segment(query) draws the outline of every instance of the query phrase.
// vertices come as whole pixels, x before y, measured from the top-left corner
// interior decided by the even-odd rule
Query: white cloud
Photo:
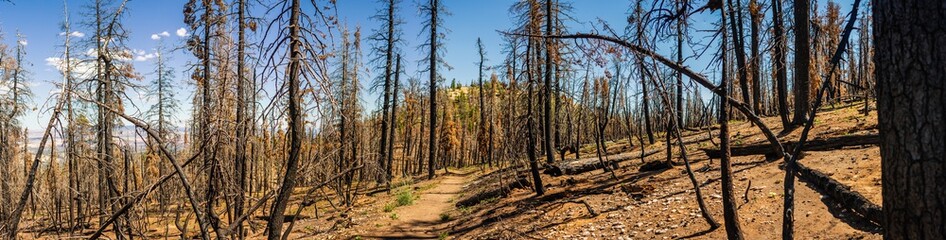
[[[170,33],[166,31],[162,31],[164,32],[153,34],[152,34],[150,38],[153,40],[159,40],[162,38],[171,36],[170,35]]]
[[[190,35],[185,28],[184,29],[183,27],[176,30],[176,35],[179,37],[186,37]]]
[[[135,49],[131,51],[134,55],[134,61],[147,61],[156,58],[159,54],[156,52],[149,53],[144,50]]]
[[[20,41],[19,39],[18,44],[25,46],[29,45],[28,44],[28,41],[24,39],[21,40]]]
[[[50,66],[57,67],[61,64],[62,60],[61,58],[57,57],[49,57],[45,59],[46,65]]]
[[[157,57],[157,54],[155,53],[148,53],[150,54],[136,56],[135,59],[135,61],[147,61]]]

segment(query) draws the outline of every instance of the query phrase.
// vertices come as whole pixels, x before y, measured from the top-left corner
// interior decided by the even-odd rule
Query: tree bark
[[[946,95],[943,91],[946,87],[946,41],[946,29],[942,25],[946,20],[946,6],[940,0],[872,0],[873,25],[876,67],[874,75],[877,82],[878,104],[878,121],[881,139],[882,185],[885,239],[946,239],[946,175],[946,123],[942,120],[946,113]]]

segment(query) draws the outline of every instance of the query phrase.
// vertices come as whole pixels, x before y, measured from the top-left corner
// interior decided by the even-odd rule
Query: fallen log
[[[498,183],[496,184],[490,184],[487,189],[471,196],[458,201],[455,205],[458,208],[474,206],[485,200],[496,198],[501,198],[506,196],[510,193],[512,189],[523,188],[527,188],[532,185],[524,175],[517,176],[515,181],[508,181],[503,184]]]
[[[867,135],[853,135],[836,137],[824,139],[815,139],[806,141],[803,151],[820,151],[833,150],[845,147],[868,145],[876,145],[880,143],[879,135],[875,134],[869,134]],[[776,159],[781,157],[781,153],[775,153],[770,144],[757,144],[755,145],[735,146],[731,148],[731,156],[739,156],[762,155]],[[721,156],[719,149],[705,149],[701,149],[710,158],[720,158]],[[796,146],[797,142],[793,141],[784,143],[785,149],[792,149]]]
[[[848,210],[856,213],[862,216],[866,219],[879,225],[883,225],[883,213],[881,207],[871,202],[858,192],[851,190],[851,187],[837,181],[823,173],[814,169],[809,168],[796,161],[797,172],[800,178],[815,186],[827,195],[839,203],[843,207]]]
[[[574,175],[601,169],[609,165],[613,166],[621,162],[641,158],[640,152],[635,151],[633,152],[627,152],[619,154],[609,155],[606,159],[603,164],[599,161],[597,157],[587,158],[560,163],[556,165],[545,165],[543,173],[551,176]],[[643,153],[643,157],[647,157],[654,154],[666,151],[663,149],[654,149]]]
[[[719,129],[719,125],[713,125],[711,126],[701,127],[697,128],[691,127],[683,127],[682,129],[686,131],[693,132],[700,132],[696,134],[700,134],[707,130],[717,130]],[[695,134],[691,134],[690,135],[686,135],[683,137],[691,136]]]

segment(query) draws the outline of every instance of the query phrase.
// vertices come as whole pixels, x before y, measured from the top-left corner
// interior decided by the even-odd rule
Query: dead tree
[[[763,15],[761,11],[761,7],[757,1],[758,0],[750,0],[749,4],[750,26],[750,49],[751,55],[749,61],[749,68],[751,71],[752,103],[753,111],[760,115],[765,115],[762,109],[762,84],[761,69],[762,55],[759,54],[760,30],[761,19]]]
[[[530,171],[532,175],[535,193],[539,196],[544,195],[545,192],[541,177],[539,173],[538,161],[536,155],[536,135],[535,131],[533,104],[535,79],[533,75],[532,64],[531,65],[532,58],[528,57],[526,65],[527,69],[526,71],[528,76],[527,104],[527,112],[526,116],[527,120],[526,124],[528,130],[527,155],[528,155]],[[532,50],[533,40],[529,38],[526,51],[529,52]]]
[[[720,150],[722,154],[720,162],[721,181],[724,221],[728,239],[733,240],[739,240],[744,239],[742,233],[737,209],[735,205],[735,200],[733,191],[733,177],[731,159],[729,155],[730,146],[729,129],[729,112],[728,101],[719,101],[720,105],[718,110],[719,114],[720,134]],[[730,81],[728,58],[728,35],[725,29],[721,29],[722,41],[721,47],[722,51],[722,82],[720,86],[723,95],[726,96],[730,95],[728,86]],[[722,25],[725,27],[727,19],[726,11],[720,11]],[[742,36],[736,36],[733,38],[738,38]]]
[[[267,51],[273,59],[277,53],[283,53],[288,57],[282,60],[272,59],[264,68],[267,73],[274,76],[281,76],[286,90],[285,94],[288,104],[286,111],[288,126],[287,134],[289,139],[288,153],[280,186],[272,205],[266,229],[268,240],[280,240],[283,233],[282,229],[286,209],[292,190],[297,185],[299,164],[304,133],[301,100],[303,92],[300,85],[302,81],[311,82],[315,81],[322,85],[326,84],[327,75],[326,64],[323,58],[326,46],[318,43],[333,35],[322,35],[317,33],[330,30],[318,29],[323,25],[333,26],[333,23],[321,22],[314,22],[310,19],[334,18],[328,15],[331,11],[316,11],[316,16],[303,16],[301,0],[287,0],[279,3],[276,7],[281,13],[279,18],[274,20],[269,28],[278,32],[271,36],[278,36]],[[313,9],[334,8],[334,1],[325,2],[317,1],[310,1]],[[284,63],[285,69],[280,68],[280,63]]]
[[[795,42],[794,47],[795,51],[794,56],[795,62],[794,79],[794,101],[795,105],[793,121],[793,125],[797,126],[802,124],[810,116],[806,116],[809,109],[809,100],[810,88],[809,84],[810,62],[810,22],[809,13],[810,1],[796,1],[794,5],[794,17],[795,23],[794,28]],[[783,238],[791,238],[792,236],[783,234]],[[791,166],[787,166],[786,171],[791,172]]]
[[[648,95],[648,86],[647,81],[642,79],[641,82],[642,99],[641,101],[643,118],[644,124],[643,124],[650,144],[654,144],[655,142],[654,134],[651,126],[650,107],[650,98]],[[644,38],[644,20],[640,20],[644,18],[642,7],[641,7],[639,2],[636,6],[635,14],[639,20],[635,22],[635,27],[637,34],[636,41],[638,45],[642,45]],[[638,65],[640,69],[644,69],[644,62],[637,58]]]
[[[553,113],[551,108],[552,98],[558,96],[552,96],[552,62],[553,46],[551,38],[544,38],[545,59],[543,92],[544,98],[543,104],[544,106],[543,116],[544,122],[543,140],[546,159],[546,163],[550,164],[555,161],[554,149],[552,145],[552,131],[555,131],[551,121]],[[552,29],[554,24],[552,20],[553,15],[552,0],[545,0],[545,15],[546,19],[545,26],[545,35],[553,35]]]
[[[789,118],[788,102],[787,71],[786,55],[787,44],[786,35],[783,27],[782,6],[781,0],[771,0],[773,33],[773,56],[772,63],[775,70],[774,82],[777,98],[778,112],[783,128],[788,129],[791,125]]]
[[[946,185],[942,184],[945,174],[944,144],[946,124],[940,119],[946,112],[946,99],[943,94],[946,59],[943,37],[946,33],[941,23],[946,22],[946,8],[940,0],[904,0],[898,1],[872,0],[873,26],[876,68],[874,72],[877,83],[879,129],[882,141],[881,146],[883,184],[884,237],[890,239],[946,239],[946,215],[942,214],[946,206]]]
[[[733,0],[728,0],[728,10],[731,14],[729,24],[732,35],[733,47],[735,49],[735,53],[737,72],[742,100],[752,106],[752,98],[750,95],[748,79],[745,49],[745,45],[743,41],[743,32],[742,13],[741,5],[733,4]],[[738,0],[737,3],[742,1]]]
[[[477,44],[478,54],[480,58],[478,65],[479,72],[478,76],[479,108],[480,109],[479,120],[480,125],[479,128],[478,138],[488,140],[485,143],[488,150],[485,156],[481,156],[480,163],[486,163],[492,167],[492,143],[491,139],[486,139],[485,136],[491,127],[492,122],[486,122],[486,108],[484,102],[484,96],[483,73],[486,53],[481,40],[478,37]],[[484,144],[483,142],[479,142],[479,144]]]
[[[236,112],[235,110],[236,118],[235,161],[235,168],[237,179],[237,186],[238,190],[233,199],[233,215],[239,216],[243,214],[245,203],[245,196],[247,193],[247,158],[246,154],[247,136],[249,128],[250,120],[247,116],[247,104],[254,101],[248,101],[246,94],[248,90],[246,76],[249,72],[245,69],[246,61],[246,31],[248,23],[246,14],[247,8],[247,4],[246,0],[238,0],[237,4],[238,26],[237,59],[237,80]],[[235,236],[240,239],[245,238],[245,233],[242,224],[236,224]]]
[[[438,74],[439,63],[443,61],[438,58],[442,49],[439,48],[439,43],[443,37],[437,30],[443,26],[440,14],[445,12],[445,8],[441,5],[439,0],[429,0],[428,4],[421,7],[421,11],[428,15],[429,20],[425,20],[425,27],[429,29],[430,33],[430,37],[425,45],[429,48],[429,53],[425,60],[429,61],[428,72],[429,70],[429,119],[428,142],[428,158],[427,169],[428,179],[433,179],[435,166],[434,165],[437,158],[437,113],[437,83],[440,77]]]
[[[381,107],[382,112],[381,121],[381,131],[379,152],[378,159],[378,163],[382,171],[379,180],[385,183],[389,183],[392,177],[390,157],[393,153],[388,151],[389,141],[394,142],[388,138],[393,138],[388,128],[393,128],[393,122],[388,122],[393,119],[389,114],[393,114],[393,110],[389,110],[389,104],[392,104],[391,97],[392,83],[392,79],[396,72],[394,72],[395,63],[396,45],[399,41],[399,33],[398,26],[401,22],[397,17],[397,5],[399,2],[395,0],[383,0],[384,6],[373,18],[382,22],[384,26],[376,31],[371,38],[380,43],[373,48],[373,52],[378,54],[376,61],[383,61],[382,66],[378,67],[383,69],[383,75],[379,76],[379,80],[384,80],[381,84],[383,87]]]

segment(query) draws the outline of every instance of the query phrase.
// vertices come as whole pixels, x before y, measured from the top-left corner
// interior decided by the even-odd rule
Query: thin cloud
[[[78,38],[82,38],[85,37],[85,33],[83,33],[78,31],[74,31],[69,33],[68,34],[70,37]],[[62,32],[61,34],[60,32],[60,36],[64,36],[67,35],[67,33],[66,32]]]
[[[72,67],[71,69],[73,76],[80,77],[89,77],[95,73],[95,64],[91,62],[85,62],[73,60],[71,63]],[[46,65],[54,67],[59,73],[64,73],[66,69],[66,65],[63,59],[59,57],[49,57],[45,59]]]

